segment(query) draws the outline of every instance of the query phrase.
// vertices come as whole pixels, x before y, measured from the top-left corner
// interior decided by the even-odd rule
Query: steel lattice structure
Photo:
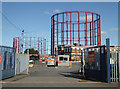
[[[47,48],[48,43],[47,39],[43,37],[23,37],[25,38],[20,37],[16,37],[14,38],[13,39],[13,47],[16,48],[16,52],[19,53],[26,49],[33,48],[34,48],[34,49],[39,51],[39,54],[48,54],[48,46]]]
[[[99,45],[97,46],[101,45],[101,19],[99,14],[91,12],[81,11],[68,11],[70,12],[66,12],[58,13],[56,14],[51,17],[51,55],[54,55],[55,53],[55,49],[57,50],[58,45],[65,45],[63,44],[74,45],[72,44],[76,43],[87,46],[88,45]]]

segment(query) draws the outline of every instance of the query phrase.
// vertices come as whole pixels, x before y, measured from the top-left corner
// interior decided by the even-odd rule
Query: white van
[[[51,58],[48,58],[47,61],[47,66],[55,66],[55,59]]]

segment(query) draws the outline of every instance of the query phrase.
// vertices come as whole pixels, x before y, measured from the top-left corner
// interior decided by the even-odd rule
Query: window
[[[63,57],[59,57],[61,58],[58,60],[63,61]]]
[[[60,46],[58,49],[59,50],[61,50]]]
[[[64,51],[65,53],[65,49],[64,47]]]
[[[68,48],[66,48],[66,52],[68,52]]]
[[[79,52],[79,48],[77,48],[77,52]]]
[[[67,61],[67,58],[65,56],[64,61]]]
[[[71,52],[71,48],[69,48],[69,52]]]
[[[73,54],[73,58],[75,58],[75,54]]]
[[[73,52],[75,52],[75,48],[73,48]]]

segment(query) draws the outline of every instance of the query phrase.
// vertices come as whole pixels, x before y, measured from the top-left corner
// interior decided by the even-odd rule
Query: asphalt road
[[[40,65],[35,65],[34,67],[29,69],[29,74],[25,75],[18,75],[14,77],[7,79],[6,79],[2,81],[3,83],[3,87],[116,87],[119,85],[116,83],[106,83],[97,81],[93,81],[84,79],[80,76],[81,75],[77,73],[78,66],[68,67],[48,67],[44,64]]]

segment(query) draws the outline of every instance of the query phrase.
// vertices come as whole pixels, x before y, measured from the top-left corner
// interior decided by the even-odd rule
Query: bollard
[[[71,67],[72,66],[72,62],[70,60],[69,62],[69,66]]]

